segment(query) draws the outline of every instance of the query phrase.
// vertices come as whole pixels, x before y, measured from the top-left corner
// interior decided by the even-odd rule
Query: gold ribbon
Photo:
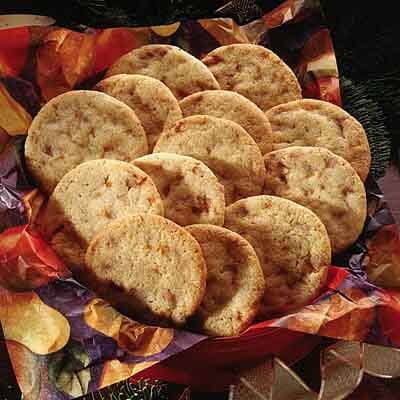
[[[271,358],[256,367],[241,372],[239,376],[239,384],[230,387],[229,400],[290,400],[294,399],[309,400],[337,400],[344,399],[352,393],[362,381],[363,375],[367,374],[387,379],[400,377],[400,349],[373,345],[356,342],[339,341],[321,351],[320,358],[320,364],[321,380],[320,389],[318,393],[313,390],[289,367],[278,358]]]
[[[8,29],[20,27],[31,26],[48,26],[52,25],[56,22],[52,17],[36,15],[24,14],[10,14],[6,15],[0,15],[0,29]]]

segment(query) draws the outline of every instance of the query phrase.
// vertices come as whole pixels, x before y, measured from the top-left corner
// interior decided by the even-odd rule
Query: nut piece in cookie
[[[203,61],[214,75],[222,89],[238,92],[249,99],[265,112],[270,108],[278,104],[284,103],[302,98],[301,88],[293,72],[276,54],[262,46],[251,44],[232,44],[224,46],[218,47],[203,58]]]
[[[194,322],[205,334],[220,336],[231,336],[238,335],[249,326],[257,314],[259,305],[265,289],[265,284],[263,272],[256,254],[252,247],[243,237],[227,229],[211,225],[204,224],[200,225],[193,225],[186,228],[200,244],[207,266],[207,279],[205,296],[194,318]]]
[[[240,125],[252,137],[259,147],[262,154],[269,153],[272,149],[272,133],[270,124],[266,115],[252,102],[238,93],[224,90],[207,90],[209,91],[199,92],[187,97],[179,102],[179,104],[185,117],[193,115],[210,115],[216,117],[230,120]]]
[[[98,232],[115,219],[139,212],[145,212],[163,215],[163,204],[156,187],[149,176],[137,167],[121,161],[103,159],[85,162],[65,175],[58,184],[50,197],[40,222],[39,229],[50,242],[54,249],[78,277],[78,279],[84,278],[81,274],[84,263],[84,256],[89,243]]]
[[[194,313],[201,302],[204,295],[207,272],[200,246],[187,231],[171,221],[153,214],[136,214],[118,220],[105,227],[91,242],[86,254],[87,273],[90,278],[88,284],[118,308],[137,319],[156,324],[172,322],[181,325]]]
[[[294,146],[268,153],[264,158],[266,170],[265,193],[289,199],[308,208],[317,214],[326,227],[329,235],[333,254],[344,250],[356,241],[362,231],[366,215],[366,195],[363,183],[353,167],[345,160],[324,148]]]
[[[165,217],[183,226],[193,224],[204,224],[223,225],[225,208],[224,188],[210,169],[202,162],[193,158],[177,154],[167,153],[154,153],[134,160],[133,164],[140,168],[150,176],[157,187],[164,204]]]
[[[135,113],[139,119],[146,133],[150,150],[151,152],[156,141],[164,129],[168,129],[178,120],[182,118],[182,114],[178,102],[172,93],[165,84],[158,80],[148,76],[141,75],[119,74],[103,80],[96,85],[94,89],[106,93],[128,105]]]
[[[163,132],[154,149],[154,153],[164,152],[181,154],[198,159],[208,166],[218,178],[220,182],[224,187],[226,204],[229,204],[241,198],[261,194],[264,182],[265,172],[261,152],[257,145],[248,133],[239,125],[232,121],[205,115],[197,115],[184,118],[179,121],[170,129]]]
[[[139,47],[124,55],[113,64],[108,70],[106,74],[107,77],[118,74],[139,74],[153,77],[163,82],[172,92],[178,100],[199,91],[219,89],[219,84],[213,75],[201,61],[178,47],[170,45],[155,44]]]
[[[231,205],[226,209],[225,222],[226,227],[244,237],[254,247],[264,273],[266,286],[259,314],[259,318],[265,318],[295,310],[307,304],[318,295],[326,280],[327,272],[331,259],[331,251],[329,238],[324,226],[318,217],[311,211],[304,207],[286,199],[263,195],[240,200]]]
[[[273,135],[273,149],[277,150],[292,146],[303,146],[324,147],[348,161],[364,181],[368,174],[371,162],[371,154],[366,134],[361,124],[353,117],[341,108],[329,102],[312,99],[302,99],[279,105],[268,110],[266,114],[271,124]]]
[[[33,120],[28,132],[28,136],[25,145],[25,156],[27,167],[43,191],[50,194],[61,179],[66,173],[85,161],[96,159],[115,159],[123,161],[130,161],[148,152],[148,146],[145,132],[139,120],[133,110],[125,104],[104,93],[85,90],[69,91],[48,101]]]

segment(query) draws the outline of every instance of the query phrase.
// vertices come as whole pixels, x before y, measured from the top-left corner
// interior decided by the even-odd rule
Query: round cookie
[[[345,159],[352,165],[364,182],[368,174],[371,162],[371,155],[366,134],[361,124],[343,109],[331,103],[319,100],[309,99],[302,99],[279,105],[268,110],[266,114],[271,124],[273,135],[273,149],[277,150],[291,146],[309,146],[324,147]]]
[[[51,195],[43,214],[43,219],[40,224],[41,231],[64,261],[78,274],[84,263],[84,255],[89,243],[98,231],[115,219],[139,212],[145,212],[163,215],[163,204],[156,187],[149,176],[143,171],[129,163],[115,160],[102,159],[85,162],[69,172],[62,178]]]
[[[90,280],[100,294],[135,317],[148,322],[158,322],[171,321],[177,324],[183,324],[196,310],[204,297],[207,270],[200,246],[190,234],[176,224],[160,216],[149,214],[135,214],[116,221],[100,232],[90,244],[85,258]]]
[[[304,207],[286,199],[263,195],[240,200],[230,206],[226,209],[225,226],[243,236],[254,248],[260,261],[264,274],[266,286],[259,314],[260,318],[266,318],[279,313],[286,313],[299,308],[309,303],[320,291],[326,280],[327,272],[331,259],[331,251],[329,237],[323,224],[313,212]]]
[[[225,208],[224,188],[219,182],[217,178],[207,166],[200,161],[193,158],[181,155],[169,153],[155,153],[136,159],[133,163],[149,175],[157,187],[164,204],[165,217],[180,225],[203,224],[223,225]]]
[[[272,133],[270,124],[265,114],[256,105],[246,98],[238,93],[224,90],[208,90],[210,91],[199,92],[182,99],[179,104],[182,110],[184,117],[202,114],[227,119],[235,122],[244,128],[256,142],[260,148],[262,154],[269,153],[272,149]]]
[[[201,160],[212,170],[224,187],[226,204],[230,204],[238,199],[261,193],[264,184],[265,172],[260,150],[249,134],[240,126],[234,122],[206,115],[198,115],[184,118],[176,123],[171,129],[164,131],[155,147],[154,152],[166,152],[186,155]]]
[[[233,336],[238,335],[250,325],[257,314],[259,305],[265,289],[265,282],[263,272],[256,254],[251,245],[241,236],[227,229],[211,225],[193,225],[186,228],[200,244],[207,267],[207,275],[206,290],[204,298],[194,317],[194,324],[207,334],[217,336]]]
[[[85,161],[104,158],[128,161],[147,153],[148,147],[145,131],[132,109],[118,100],[106,94],[94,91],[79,90],[67,92],[52,99],[43,107],[34,119],[29,129],[25,147],[25,157],[27,166],[42,190],[49,194],[64,175],[73,168]]]
[[[172,92],[178,100],[196,92],[207,90],[219,89],[218,82],[212,74],[202,62],[188,53],[178,47],[169,45],[156,44],[139,47],[126,54],[116,61],[108,70],[106,74],[107,77],[114,75],[123,73],[147,75],[162,81]]]
[[[363,184],[357,173],[347,161],[324,148],[295,146],[275,151],[265,155],[266,176],[265,193],[287,198],[308,208],[317,214],[325,225],[331,241],[332,253],[337,253],[345,249],[356,241],[362,230],[366,216],[366,196]]]
[[[256,104],[261,110],[266,111],[275,105],[302,98],[301,89],[296,77],[293,72],[276,54],[262,46],[251,44],[232,44],[216,48],[203,58],[204,63],[214,75],[222,89],[238,92]]]
[[[182,118],[182,114],[177,100],[167,86],[160,81],[149,76],[139,75],[119,74],[103,80],[96,85],[94,89],[106,93],[123,102],[133,109],[140,121],[147,135],[149,150],[152,151],[154,145],[162,131],[172,126],[178,120]]]

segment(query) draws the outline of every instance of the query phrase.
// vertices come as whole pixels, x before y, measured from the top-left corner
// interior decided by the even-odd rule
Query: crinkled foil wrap
[[[330,35],[316,2],[286,1],[280,6],[247,25],[239,26],[230,19],[187,20],[166,26],[134,28],[89,29],[79,32],[53,26],[43,26],[49,19],[23,20],[26,26],[0,29],[0,317],[11,361],[22,393],[26,399],[71,399],[96,390],[132,376],[152,375],[187,384],[213,386],[216,371],[220,372],[218,384],[227,388],[234,375],[227,372],[230,367],[250,364],[274,354],[289,363],[303,357],[318,341],[318,335],[385,346],[400,347],[400,294],[396,288],[383,289],[376,285],[400,286],[393,271],[400,268],[400,239],[398,230],[378,186],[370,177],[366,183],[368,198],[368,216],[362,236],[348,251],[334,260],[324,292],[314,302],[295,313],[255,324],[238,338],[213,339],[181,330],[145,326],[122,315],[94,293],[76,282],[48,245],[37,234],[31,225],[45,199],[31,181],[25,169],[23,157],[24,138],[32,119],[44,103],[58,94],[77,88],[90,88],[103,77],[105,69],[119,57],[134,48],[151,43],[167,43],[176,45],[198,57],[221,45],[252,42],[271,48],[294,69],[303,88],[303,95],[341,104],[338,72]],[[367,280],[366,269],[370,271],[372,283]]]

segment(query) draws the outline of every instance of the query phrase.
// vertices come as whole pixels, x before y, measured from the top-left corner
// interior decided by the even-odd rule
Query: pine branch
[[[398,72],[392,72],[373,79],[369,79],[366,83],[369,95],[375,100],[380,103],[385,113],[386,121],[387,125],[397,124],[397,128],[400,128],[400,67]],[[399,129],[395,129],[391,130],[393,135],[400,135]]]
[[[126,0],[111,1],[109,0],[73,0],[75,10],[72,14],[74,15],[74,20],[81,24],[93,27],[129,26],[158,25],[171,23],[180,20],[189,18],[193,19],[213,17],[216,9],[228,0],[221,0],[215,1],[193,0],[189,1],[183,0],[163,0],[140,2],[134,2]],[[246,0],[252,2],[255,0]]]
[[[366,86],[359,83],[355,83],[346,77],[342,77],[341,83],[343,102],[344,108],[362,124],[367,134],[372,154],[372,161],[370,173],[374,178],[378,178],[384,175],[385,171],[389,164],[391,156],[391,146],[390,135],[385,124],[385,116],[379,104],[370,97]]]
[[[400,56],[400,48],[397,43],[400,31],[398,21],[398,15],[393,3],[385,4],[378,4],[374,2],[342,2],[334,0],[321,0],[331,30],[338,59],[340,70],[345,76],[361,80],[367,78],[373,79],[381,77],[382,74],[397,69]]]
[[[81,397],[81,400],[169,400],[169,395],[168,384],[157,380],[152,381],[145,379],[132,384],[128,380],[121,382],[115,384],[85,396]]]
[[[221,16],[227,18],[232,18],[240,24],[244,24],[249,22],[262,16],[262,10],[255,0],[232,0],[225,4],[216,11],[216,16]]]

